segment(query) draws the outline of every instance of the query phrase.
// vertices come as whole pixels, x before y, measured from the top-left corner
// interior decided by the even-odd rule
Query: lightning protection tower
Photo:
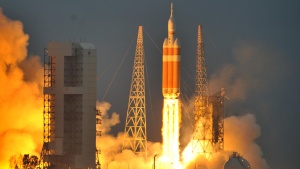
[[[146,158],[147,156],[147,146],[146,123],[146,113],[145,90],[144,67],[144,54],[143,35],[142,31],[143,31],[142,26],[139,26],[138,30],[138,34],[134,62],[129,98],[128,105],[125,128],[124,135],[123,149],[131,149],[135,154],[140,154]]]
[[[203,153],[207,158],[212,152],[212,114],[209,108],[209,95],[207,75],[207,71],[205,61],[204,49],[201,26],[199,24],[198,28],[197,49],[196,70],[195,91],[196,97],[195,95],[194,110],[194,122],[193,151],[195,153]]]
[[[193,148],[193,153],[200,153],[209,158],[213,153],[224,149],[224,99],[225,91],[222,87],[221,91],[209,97],[208,83],[207,76],[207,71],[205,61],[204,49],[201,26],[199,24],[198,29],[198,39],[197,52],[196,71],[195,94],[196,92],[194,107],[194,113],[195,121],[194,125]]]

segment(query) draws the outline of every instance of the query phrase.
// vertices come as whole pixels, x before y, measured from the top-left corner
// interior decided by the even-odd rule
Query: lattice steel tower
[[[147,156],[147,146],[146,123],[146,113],[145,90],[144,67],[144,56],[143,33],[143,27],[139,25],[138,33],[134,63],[130,92],[129,97],[127,113],[126,120],[124,135],[123,149],[131,149],[135,154],[140,154],[146,158]]]
[[[202,153],[205,157],[209,158],[213,153],[224,149],[224,99],[225,91],[223,87],[220,92],[210,96],[209,93],[207,76],[207,72],[205,60],[204,49],[201,25],[198,26],[197,51],[196,71],[195,94],[194,113],[195,121],[194,125],[193,148],[193,153]]]
[[[199,24],[198,28],[197,49],[196,71],[195,88],[195,93],[194,114],[195,122],[194,126],[193,147],[193,152],[198,153],[203,153],[208,156],[212,151],[212,114],[209,108],[209,92],[208,87],[207,72],[205,60],[204,49],[201,26]]]

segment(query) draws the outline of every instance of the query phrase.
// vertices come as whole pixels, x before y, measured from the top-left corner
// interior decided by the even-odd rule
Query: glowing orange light
[[[180,156],[179,153],[179,133],[180,117],[179,104],[179,100],[177,99],[172,99],[166,98],[164,99],[163,118],[163,126],[162,130],[163,140],[163,158],[165,162],[170,162],[172,163],[174,167],[179,165]]]

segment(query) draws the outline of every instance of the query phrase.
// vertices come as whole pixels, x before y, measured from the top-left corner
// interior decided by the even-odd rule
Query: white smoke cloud
[[[245,114],[247,115],[239,116],[240,117],[233,116],[226,118],[224,122],[225,128],[225,138],[224,136],[225,144],[225,150],[228,151],[236,151],[242,155],[249,162],[251,166],[251,168],[258,169],[269,169],[269,168],[266,161],[263,157],[263,153],[260,147],[256,142],[255,140],[261,135],[261,130],[260,126],[256,123],[256,119],[254,115],[252,114]]]
[[[210,91],[217,91],[222,87],[226,89],[226,94],[230,99],[231,105],[238,101],[248,101],[251,99],[250,95],[262,93],[270,85],[280,79],[286,73],[282,71],[285,63],[280,58],[280,52],[269,48],[267,46],[257,42],[249,41],[243,41],[234,50],[234,62],[231,64],[227,64],[218,71],[217,73],[213,74],[209,82]],[[263,169],[269,169],[268,165],[266,161],[263,157],[263,153],[256,141],[261,136],[261,130],[259,124],[256,123],[256,117],[252,114],[248,114],[241,116],[232,116],[224,119],[225,133],[224,139],[225,145],[225,151],[236,151],[239,153],[249,161],[252,168]],[[240,109],[240,114],[243,114],[244,110]],[[226,112],[226,114],[230,114],[232,112]]]
[[[96,103],[96,107],[101,113],[102,124],[100,125],[99,126],[98,130],[102,131],[102,134],[105,134],[109,132],[113,126],[117,125],[120,121],[119,116],[117,113],[113,112],[111,117],[110,118],[108,112],[111,107],[111,104],[107,102],[101,102],[97,101]]]
[[[252,113],[240,116],[234,116],[228,117],[224,120],[225,130],[225,134],[224,138],[225,142],[225,150],[214,154],[211,159],[207,160],[205,157],[199,156],[194,161],[184,164],[186,169],[194,169],[195,165],[199,169],[218,169],[223,168],[224,164],[229,158],[233,151],[239,152],[250,163],[252,168],[261,169],[269,169],[269,168],[263,156],[262,150],[256,142],[256,140],[261,134],[260,126],[257,124],[255,116]],[[116,137],[109,134],[109,132],[105,132],[102,136],[97,138],[97,147],[100,148],[102,153],[100,157],[100,161],[103,168],[112,168],[110,169],[127,168],[136,169],[140,168],[149,169],[153,167],[154,155],[158,155],[156,159],[157,165],[156,163],[157,168],[164,166],[159,161],[159,156],[162,152],[161,143],[156,143],[148,142],[148,159],[144,159],[144,158],[135,154],[129,150],[122,151],[123,137],[123,133],[119,133]],[[103,119],[103,125],[105,130],[108,131],[114,126],[119,123],[119,117],[117,113],[110,118],[108,116],[111,105],[106,102],[97,102],[97,109],[101,110]]]
[[[263,157],[263,153],[260,147],[256,142],[256,140],[261,134],[261,127],[257,124],[255,116],[252,114],[247,114],[240,116],[234,116],[228,117],[224,119],[224,124],[225,128],[224,135],[224,146],[225,144],[224,150],[213,154],[210,159],[206,159],[206,157],[199,155],[189,162],[185,164],[187,169],[194,169],[195,167],[198,169],[222,169],[224,165],[229,158],[233,151],[240,153],[250,164],[251,168],[260,169],[269,169],[268,165],[266,161]]]
[[[102,136],[97,138],[97,148],[101,150],[100,161],[103,167],[104,168],[117,169],[124,168],[137,169],[144,168],[142,169],[152,168],[152,158],[156,154],[161,154],[161,143],[155,143],[149,142],[147,143],[148,147],[148,159],[144,159],[144,157],[137,155],[130,150],[122,150],[124,136],[122,132],[118,133],[116,137],[110,134],[109,130],[120,122],[119,115],[115,112],[113,112],[111,118],[109,115],[109,111],[111,107],[111,104],[107,102],[101,102],[97,101],[97,109],[101,111],[102,117],[102,123],[99,129],[102,130]]]
[[[224,87],[226,91],[226,96],[230,98],[231,106],[229,107],[233,107],[242,101],[249,101],[251,94],[258,94],[264,91],[267,87],[281,78],[286,73],[280,71],[287,69],[283,69],[284,63],[280,58],[280,52],[269,48],[264,45],[263,44],[251,41],[246,41],[239,44],[234,50],[234,58],[233,63],[225,65],[212,75],[209,82],[209,89],[214,92],[219,90]],[[212,156],[212,159],[208,160],[204,157],[197,157],[197,159],[188,164],[187,168],[191,169],[196,167],[203,169],[218,169],[223,168],[224,163],[226,162],[233,151],[237,151],[239,153],[247,160],[248,160],[252,168],[261,169],[268,169],[269,167],[265,159],[264,159],[262,150],[256,141],[261,135],[261,129],[257,122],[254,114],[244,114],[246,115],[228,117],[224,119],[224,129],[225,127],[224,142],[225,147],[223,152],[219,152]],[[239,105],[239,109],[235,110],[241,114],[245,111]],[[186,135],[182,140],[190,139],[192,135]],[[184,131],[190,128],[184,127]],[[226,112],[226,114],[230,114],[232,112]],[[186,131],[182,133],[192,133]]]
[[[233,63],[227,64],[223,67],[217,72],[212,75],[209,82],[209,89],[214,92],[220,90],[223,86],[226,90],[226,93],[229,98],[234,101],[242,101],[246,100],[250,92],[258,93],[270,85],[275,81],[281,78],[285,73],[280,71],[288,69],[286,68],[283,69],[284,65],[284,61],[280,59],[280,54],[277,50],[271,49],[264,45],[258,42],[249,41],[245,41],[240,43],[234,50],[234,58]]]

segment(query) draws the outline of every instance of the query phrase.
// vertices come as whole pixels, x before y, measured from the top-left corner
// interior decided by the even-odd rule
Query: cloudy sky
[[[293,0],[277,0],[269,1],[249,0],[213,1],[197,0],[184,1],[174,0],[174,15],[177,25],[177,37],[181,40],[182,50],[182,89],[182,95],[192,97],[192,91],[194,87],[197,25],[201,24],[203,28],[206,58],[210,83],[210,93],[214,93],[221,87],[225,87],[227,98],[225,116],[236,116],[248,113],[254,114],[259,125],[262,133],[257,142],[261,147],[265,158],[271,169],[296,168],[300,149],[300,111],[298,107],[298,101],[300,101],[300,79],[298,74],[300,70],[299,40],[300,36],[300,2]],[[161,51],[163,40],[167,35],[167,23],[170,13],[170,1],[164,0],[143,1],[125,0],[115,0],[107,1],[101,0],[83,1],[75,0],[55,1],[44,1],[40,2],[32,0],[23,1],[19,0],[9,1],[1,0],[0,5],[6,17],[23,22],[24,32],[29,35],[28,55],[39,55],[43,60],[43,50],[49,41],[81,41],[93,43],[97,49],[98,57],[98,89],[97,96],[99,101],[109,101],[112,106],[110,111],[120,113],[121,123],[111,130],[115,133],[123,131],[124,127],[134,54],[137,31],[139,25],[144,26],[144,41],[148,76],[147,83],[147,108],[148,136],[150,141],[160,141],[162,99],[161,90]]]

